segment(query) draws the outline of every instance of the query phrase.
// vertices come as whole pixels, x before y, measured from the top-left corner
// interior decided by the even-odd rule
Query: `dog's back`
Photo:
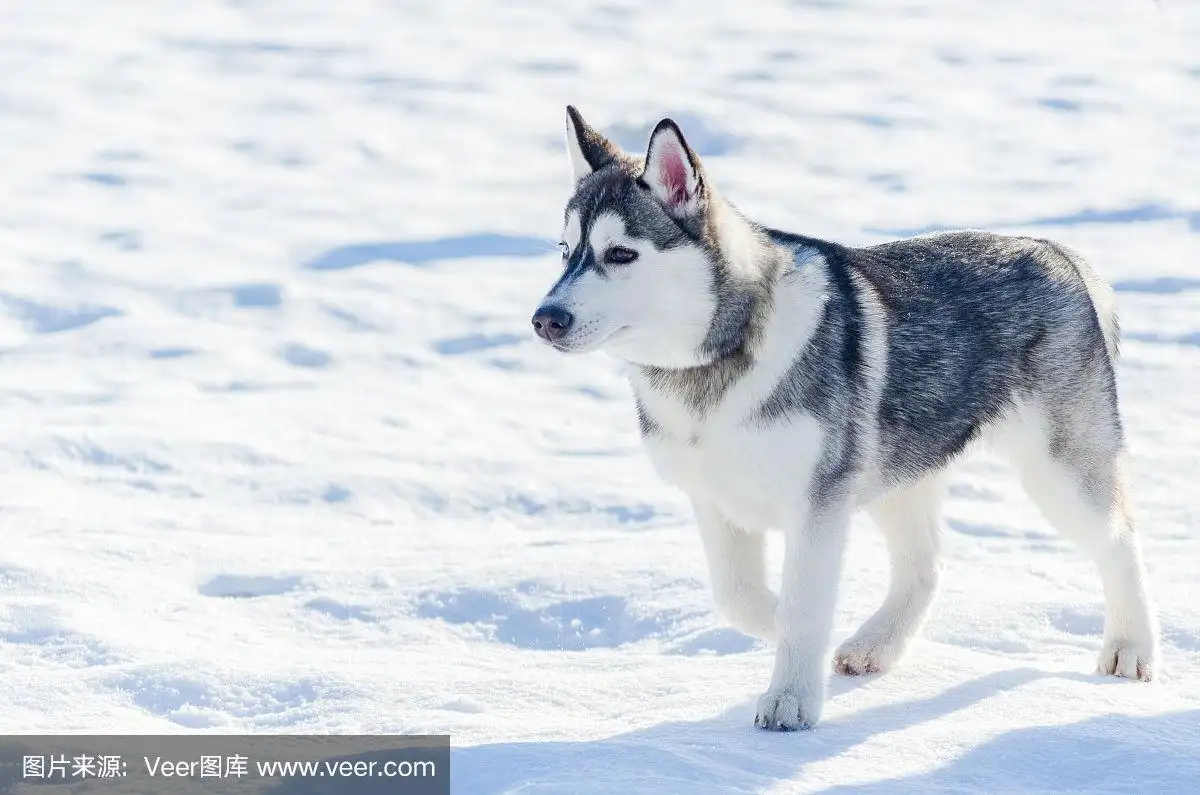
[[[1032,402],[1048,407],[1053,415],[1083,412],[1091,421],[1112,428],[1114,445],[1122,443],[1113,365],[1117,351],[1117,326],[1110,289],[1077,254],[1051,241],[973,231],[961,231],[911,238],[858,249],[774,232],[775,239],[793,246],[818,249],[836,283],[850,273],[860,276],[859,304],[877,303],[886,319],[886,375],[876,412],[886,481],[907,481],[944,465],[1018,404]],[[843,344],[861,345],[856,338]],[[856,335],[852,325],[844,333]]]

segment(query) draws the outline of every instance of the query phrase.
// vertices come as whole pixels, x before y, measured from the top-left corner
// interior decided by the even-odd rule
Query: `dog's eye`
[[[564,259],[569,257],[570,250],[568,245],[564,242],[560,242],[559,244],[561,252]]]
[[[632,262],[638,258],[638,252],[628,248],[618,246],[608,250],[605,255],[605,262],[609,264],[627,264]]]

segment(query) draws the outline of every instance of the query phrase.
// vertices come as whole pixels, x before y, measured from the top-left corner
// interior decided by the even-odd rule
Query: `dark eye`
[[[608,250],[605,255],[605,263],[610,264],[629,264],[638,258],[638,252],[628,248],[618,246]]]
[[[559,245],[564,259],[568,258],[570,251],[569,246],[564,242],[560,242]]]

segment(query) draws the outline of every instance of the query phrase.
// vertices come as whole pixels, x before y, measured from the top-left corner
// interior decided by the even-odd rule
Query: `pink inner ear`
[[[659,182],[664,190],[667,203],[673,206],[681,204],[688,200],[688,170],[684,160],[683,154],[676,144],[664,144],[660,157]]]

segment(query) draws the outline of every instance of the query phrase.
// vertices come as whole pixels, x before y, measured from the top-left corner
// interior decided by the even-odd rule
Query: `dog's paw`
[[[1098,658],[1097,673],[1144,681],[1152,681],[1156,675],[1156,650],[1153,643],[1137,643],[1122,639],[1105,641]]]
[[[786,690],[777,692],[771,691],[759,697],[754,725],[767,730],[785,731],[804,730],[813,728],[819,720],[819,706],[811,696],[804,696],[792,690]]]
[[[859,676],[884,672],[890,668],[897,655],[891,645],[876,638],[860,638],[855,636],[843,643],[834,653],[833,666],[836,673],[851,676]]]

